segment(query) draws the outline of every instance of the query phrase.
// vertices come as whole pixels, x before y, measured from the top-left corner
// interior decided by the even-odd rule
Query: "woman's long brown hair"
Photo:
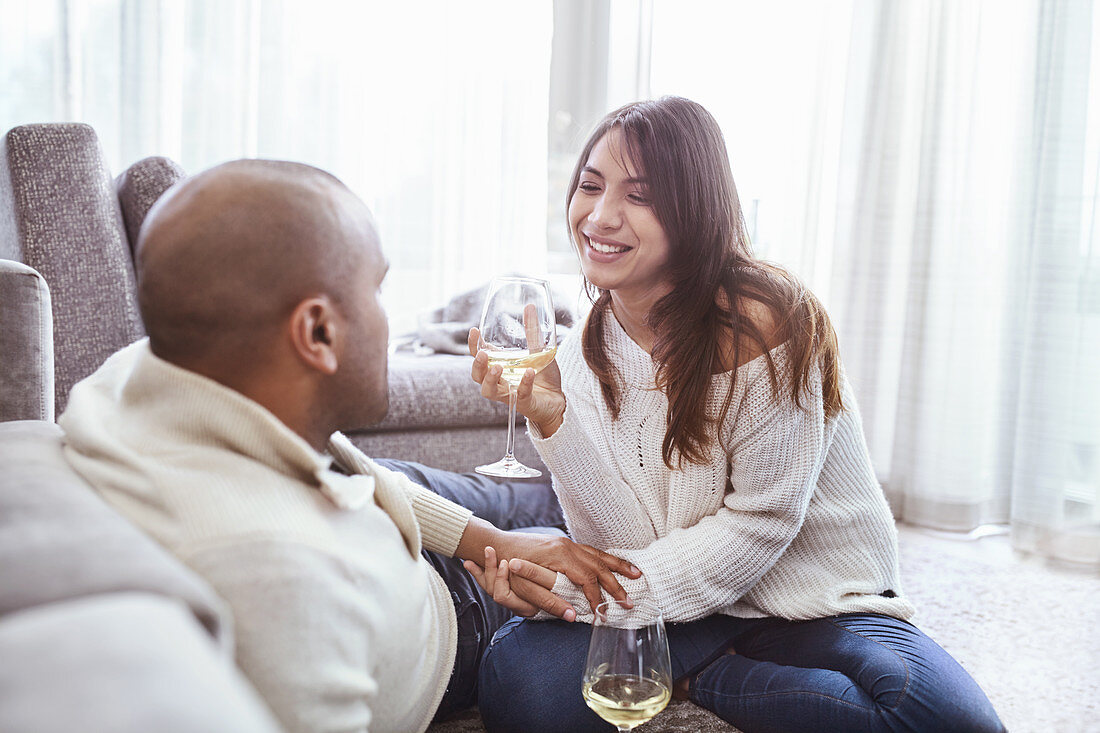
[[[753,257],[721,130],[712,116],[699,104],[677,96],[630,104],[608,114],[593,131],[580,155],[568,190],[567,209],[593,147],[613,128],[620,129],[633,162],[643,169],[656,216],[670,240],[669,276],[674,288],[652,306],[647,322],[656,335],[651,355],[657,364],[657,385],[668,397],[667,431],[663,443],[664,463],[706,462],[706,451],[728,414],[738,371],[733,370],[722,409],[716,419],[708,418],[706,404],[713,376],[728,369],[729,353],[722,350],[732,334],[732,365],[740,364],[743,349],[752,344],[765,355],[775,399],[789,398],[801,409],[814,365],[821,368],[826,416],[831,417],[843,409],[839,379],[839,354],[835,331],[818,299],[786,270]],[[603,398],[615,420],[621,405],[615,368],[604,347],[604,328],[611,301],[610,293],[586,281],[586,288],[594,304],[582,334],[583,356],[601,384]],[[767,308],[776,326],[775,333],[765,333],[745,311],[747,301],[756,301]],[[789,368],[780,376],[769,349],[769,340],[787,343]]]

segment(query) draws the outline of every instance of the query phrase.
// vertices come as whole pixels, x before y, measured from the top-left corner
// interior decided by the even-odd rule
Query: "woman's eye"
[[[637,204],[644,205],[649,205],[650,201],[649,197],[643,194],[639,193],[632,193],[628,195],[628,199]]]
[[[593,193],[598,191],[600,187],[596,184],[591,182],[583,182],[579,184],[578,189],[586,193]]]

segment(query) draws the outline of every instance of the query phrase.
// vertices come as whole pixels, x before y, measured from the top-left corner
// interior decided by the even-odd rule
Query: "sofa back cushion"
[[[0,422],[12,420],[54,420],[54,374],[51,307],[49,289],[41,275],[28,265],[0,258]]]
[[[40,605],[109,592],[136,591],[177,598],[189,607],[196,618],[224,648],[231,648],[232,635],[227,606],[201,578],[107,505],[67,463],[62,452],[62,431],[55,424],[37,421],[0,422],[0,555],[0,616]]]
[[[71,387],[98,367],[109,354],[145,335],[137,306],[133,265],[114,185],[92,127],[79,123],[25,125],[11,129],[0,142],[0,258],[19,260],[40,272],[50,287],[54,319],[55,403],[58,415],[63,410]]]
[[[155,156],[143,159],[132,165],[116,179],[116,187],[122,215],[131,252],[136,253],[140,228],[149,210],[165,191],[174,184],[185,177],[184,169],[166,157]]]

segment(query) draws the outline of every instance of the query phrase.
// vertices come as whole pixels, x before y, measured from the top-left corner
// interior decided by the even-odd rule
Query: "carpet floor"
[[[903,525],[899,527],[902,580],[905,591],[919,609],[913,621],[957,659],[986,692],[1010,733],[1100,733],[1100,576],[1094,573],[1051,566],[1038,559],[1021,557],[1011,550],[1005,534],[989,534],[979,537],[933,532]],[[674,703],[650,722],[635,729],[639,733],[729,733],[738,730],[689,703]],[[430,728],[430,733],[477,733],[484,730],[475,710]]]

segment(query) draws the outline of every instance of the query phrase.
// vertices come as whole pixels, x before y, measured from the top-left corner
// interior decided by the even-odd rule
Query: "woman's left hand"
[[[497,559],[495,549],[491,547],[485,547],[485,569],[470,560],[464,561],[463,565],[479,584],[498,604],[523,617],[530,617],[542,610],[568,621],[576,620],[576,611],[551,591],[556,580],[557,573],[536,564],[515,558],[510,561]]]

